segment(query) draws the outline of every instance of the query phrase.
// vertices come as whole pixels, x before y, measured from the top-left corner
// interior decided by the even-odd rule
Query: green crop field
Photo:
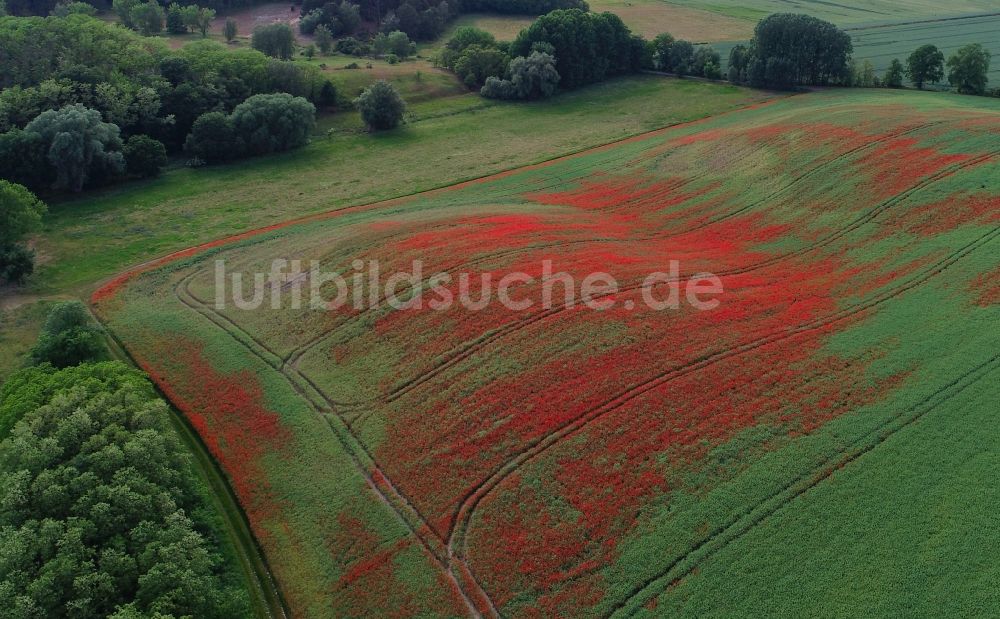
[[[392,200],[368,203],[365,191],[324,198],[322,180],[308,181],[320,214],[195,247],[122,274],[92,296],[99,316],[198,430],[231,481],[294,616],[459,616],[675,616],[982,615],[997,609],[997,427],[992,421],[1000,393],[1000,144],[1000,101],[938,94],[844,90],[774,99],[496,175]],[[602,309],[573,304],[557,292],[554,306],[392,307],[385,291],[356,281],[370,306],[294,307],[291,300],[302,287],[333,299],[340,287],[307,272],[261,288],[261,305],[242,309],[218,288],[220,267],[252,283],[282,260],[316,261],[327,272],[351,273],[375,259],[385,274],[423,265],[406,298],[464,298],[456,280],[522,272],[529,277],[514,288],[517,300],[542,299],[549,280],[544,263],[576,280],[604,270],[619,284],[598,294]],[[703,280],[705,271],[718,277],[717,305],[650,308],[672,288]],[[439,286],[426,279],[438,272],[456,276]],[[643,278],[660,271],[669,273],[653,287]]]
[[[1000,86],[1000,13],[992,14],[954,18],[867,24],[846,27],[845,31],[851,36],[854,46],[853,58],[856,62],[871,61],[880,77],[885,73],[893,59],[898,59],[905,64],[908,56],[919,47],[926,44],[933,44],[943,52],[947,59],[961,47],[971,43],[979,43],[992,53],[993,58],[988,75],[991,87]],[[715,48],[720,52],[724,71],[728,69],[728,55],[737,42],[729,41],[714,44]]]
[[[923,18],[932,19],[974,13],[984,13],[998,10],[994,0],[953,0],[944,4],[933,0],[840,0],[835,2],[823,0],[671,0],[669,4],[691,7],[755,21],[773,13],[806,13],[842,25],[855,24],[861,22],[910,20]]]
[[[847,29],[854,42],[854,58],[859,61],[870,60],[880,74],[886,70],[893,59],[897,58],[905,63],[907,57],[917,48],[925,44],[934,44],[948,57],[964,45],[971,43],[980,43],[994,55],[989,75],[992,86],[1000,85],[1000,13],[991,15],[945,20],[938,20],[867,26]]]

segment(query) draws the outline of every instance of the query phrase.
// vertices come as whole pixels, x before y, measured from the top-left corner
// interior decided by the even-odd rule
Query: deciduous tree
[[[886,72],[883,82],[886,87],[891,88],[902,88],[905,71],[904,67],[900,60],[894,58],[891,62],[889,67]]]
[[[354,102],[361,114],[362,118],[369,130],[374,131],[388,130],[396,127],[402,122],[406,107],[405,103],[393,86],[384,80],[379,80],[366,89]]]
[[[926,83],[937,83],[944,77],[944,55],[934,44],[927,44],[918,48],[908,57],[906,75],[916,85],[918,89],[922,89]]]
[[[962,94],[981,95],[985,94],[991,58],[991,54],[981,44],[969,44],[961,48],[947,60],[949,71],[948,75],[949,83]]]
[[[90,181],[107,178],[122,174],[125,170],[125,162],[121,152],[122,144],[118,126],[103,121],[99,112],[76,103],[58,110],[50,110],[42,113],[24,128],[26,132],[38,134],[45,143],[49,162],[56,170],[55,188],[79,191]]]

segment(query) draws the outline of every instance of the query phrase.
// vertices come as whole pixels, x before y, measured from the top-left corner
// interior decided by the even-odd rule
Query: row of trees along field
[[[979,44],[969,44],[959,49],[946,61],[943,53],[934,44],[925,44],[908,56],[906,64],[894,58],[882,79],[875,75],[874,67],[870,61],[858,63],[851,59],[853,47],[850,37],[832,24],[806,15],[790,14],[774,14],[761,21],[756,27],[754,37],[748,45],[739,45],[731,49],[728,80],[757,87],[786,88],[802,86],[835,84],[844,86],[901,88],[906,77],[921,89],[928,83],[939,83],[945,76],[946,65],[949,84],[962,94],[983,95],[987,94],[1000,95],[1000,90],[988,94],[987,81],[991,57],[989,52]]]
[[[83,14],[71,13],[64,17],[0,17],[0,121],[0,179],[4,180],[0,216],[7,224],[0,238],[0,282],[19,284],[33,271],[34,255],[20,239],[38,228],[18,205],[37,202],[34,194],[77,192],[127,179],[156,176],[167,163],[169,154],[189,158],[189,164],[213,163],[294,149],[307,143],[314,130],[317,108],[328,109],[338,104],[338,91],[317,67],[275,59],[254,49],[231,49],[212,41],[196,41],[174,52],[163,43]],[[370,129],[392,128],[401,121],[405,105],[390,85],[378,84],[355,102]]]
[[[716,79],[722,79],[721,56],[708,45],[696,45],[664,33],[648,42],[630,32],[618,16],[610,13],[594,14],[577,9],[557,10],[538,18],[511,43],[497,42],[490,34],[473,28],[460,28],[448,42],[435,62],[453,71],[469,88],[480,88],[485,97],[505,99],[531,99],[551,95],[557,88],[572,89],[611,77],[644,69]],[[832,85],[865,87],[882,86],[901,88],[906,75],[921,89],[926,82],[938,82],[944,75],[945,57],[934,45],[924,45],[911,55],[906,65],[895,59],[883,79],[876,77],[871,62],[857,63],[852,59],[853,46],[849,35],[832,24],[806,15],[776,13],[758,23],[751,43],[734,47],[730,54],[728,78],[731,82],[776,89]],[[961,94],[985,94],[991,54],[979,44],[970,44],[958,50],[947,62],[949,83]]]
[[[206,501],[208,490],[196,475],[190,457],[170,426],[169,411],[142,373],[109,360],[102,334],[80,302],[65,302],[52,308],[26,368],[13,374],[0,389],[0,606],[5,617],[191,617],[224,618],[251,615],[247,591],[233,562],[223,559],[216,518]]]
[[[162,43],[83,15],[70,15],[64,18],[0,18],[0,58],[4,67],[0,83],[0,168],[5,178],[36,191],[76,191],[126,178],[155,175],[164,164],[168,153],[182,153],[197,119],[208,113],[232,114],[234,122],[252,118],[253,131],[230,143],[228,158],[286,149],[301,145],[313,125],[316,107],[327,108],[337,104],[337,91],[318,68],[280,61],[255,50],[234,50],[210,41],[198,41],[173,52]]]
[[[440,36],[451,20],[461,14],[471,12],[488,12],[510,14],[540,15],[561,8],[589,8],[585,0],[302,0],[300,10],[303,32],[310,34],[318,25],[324,25],[335,36],[355,34],[365,28],[364,22],[375,23],[382,32],[402,31],[415,40],[430,40]],[[48,15],[56,11],[66,11],[69,4],[75,5],[70,11],[88,13],[112,10],[123,24],[147,34],[155,34],[165,29],[176,34],[188,31],[206,32],[217,11],[235,9],[258,4],[261,0],[199,0],[196,5],[185,6],[166,0],[88,0],[84,2],[68,2],[64,0],[6,0],[6,11],[12,15]]]
[[[510,14],[541,15],[557,9],[576,8],[587,10],[588,6],[585,0],[353,0],[303,0],[301,7],[302,21],[307,22],[307,31],[323,24],[336,36],[358,33],[363,21],[375,22],[381,32],[403,31],[413,40],[431,40],[440,36],[450,21],[462,13],[475,12],[488,12]]]

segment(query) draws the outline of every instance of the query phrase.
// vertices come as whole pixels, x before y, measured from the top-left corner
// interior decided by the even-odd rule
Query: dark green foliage
[[[557,62],[556,67],[561,78],[560,86],[570,89],[641,69],[641,51],[629,30],[618,16],[608,13],[599,14],[587,13],[578,9],[554,11],[539,18],[529,27],[521,32],[511,46],[511,56],[529,56],[534,45],[541,42],[551,45]]]
[[[497,43],[495,37],[490,33],[474,27],[468,26],[457,28],[454,34],[445,45],[446,49],[456,53],[460,53],[471,45],[477,45],[484,48],[496,47]]]
[[[113,0],[112,5],[113,11],[117,16],[119,22],[127,28],[136,29],[136,25],[133,19],[133,11],[141,4],[141,0]]]
[[[937,83],[944,77],[944,55],[935,45],[927,44],[918,48],[908,57],[906,73],[910,80],[921,90],[927,82]]]
[[[986,93],[987,77],[989,70],[991,58],[991,54],[979,44],[969,44],[961,48],[952,56],[948,60],[949,73],[948,78],[950,84],[963,94],[982,95]]]
[[[458,29],[435,60],[436,64],[452,70],[469,88],[478,88],[484,85],[489,77],[504,78],[510,58],[505,51],[499,49],[496,41],[492,34],[473,27],[463,27]],[[490,96],[490,98],[507,98],[498,96]],[[492,92],[492,88],[487,91]]]
[[[663,33],[658,35],[651,41],[650,45],[655,68],[658,70],[668,72],[672,71],[671,56],[671,51],[676,39],[670,33]]]
[[[551,55],[536,51],[526,57],[518,57],[510,61],[509,74],[517,98],[529,100],[548,97],[554,94],[560,82],[560,76],[556,68],[556,60]]]
[[[34,271],[34,253],[21,243],[25,236],[40,229],[42,218],[48,208],[24,186],[0,179],[0,283],[20,285]]]
[[[174,148],[183,142],[184,137],[189,131],[196,119],[207,112],[225,109],[229,102],[226,91],[213,84],[209,84],[199,81],[185,81],[164,94],[163,103],[166,108],[173,111],[174,122],[168,135],[164,136]],[[246,94],[245,90],[234,98],[239,99],[241,94]]]
[[[30,352],[29,360],[33,365],[50,364],[58,369],[107,358],[107,352],[101,329],[94,324],[84,306],[78,300],[58,304],[51,310],[37,342]]]
[[[481,96],[491,99],[506,100],[517,99],[517,92],[512,82],[508,79],[501,79],[497,77],[489,77],[480,91]]]
[[[338,94],[335,86],[329,79],[323,83],[317,98],[317,105],[324,108],[330,108],[336,106],[338,99]]]
[[[23,245],[16,244],[0,248],[0,282],[17,285],[22,284],[34,271],[34,252]]]
[[[307,13],[303,13],[299,21],[299,29],[301,33],[306,35],[313,34],[319,26],[330,27],[324,23],[324,13],[322,9],[315,9]]]
[[[419,0],[405,0],[396,10],[394,20],[387,19],[393,27],[406,33],[413,40],[430,40],[438,37],[444,30],[449,20],[457,14],[449,3],[444,1],[435,4],[431,3],[425,3]]]
[[[9,180],[18,183],[36,191],[48,188],[55,173],[46,156],[46,143],[40,135],[23,131],[19,129],[15,129],[4,134],[0,134],[0,175]]]
[[[337,51],[346,55],[351,55],[360,57],[368,53],[369,49],[367,45],[352,37],[347,37],[336,42],[336,48]]]
[[[454,72],[464,84],[470,88],[480,88],[489,77],[502,77],[507,73],[507,69],[510,59],[506,54],[495,48],[485,48],[478,45],[471,45],[463,50],[454,63]]]
[[[372,43],[372,47],[376,54],[392,54],[400,58],[406,58],[416,54],[416,45],[411,41],[406,33],[399,31],[394,31],[388,34],[382,33],[376,36]]]
[[[145,36],[158,34],[162,30],[166,15],[162,7],[154,0],[147,0],[147,2],[138,5],[131,9],[130,16],[131,27],[133,27]]]
[[[282,23],[275,23],[255,28],[250,42],[253,48],[269,56],[285,60],[291,59],[294,51],[294,35],[289,25]]]
[[[24,186],[0,179],[0,247],[5,247],[18,243],[27,235],[40,229],[42,217],[47,211],[46,206]]]
[[[751,54],[751,50],[745,45],[740,44],[732,48],[729,57],[729,66],[727,78],[730,82],[737,83],[748,81],[746,71],[749,66],[752,59]]]
[[[181,6],[175,2],[170,4],[167,10],[166,19],[166,28],[169,33],[174,34],[183,34],[187,32],[187,27],[184,22],[184,16]]]
[[[223,35],[226,41],[230,43],[234,41],[238,33],[238,26],[236,21],[231,18],[227,18],[223,28]]]
[[[721,77],[721,55],[709,45],[701,45],[695,48],[692,58],[690,69],[692,75],[714,79]]]
[[[305,0],[301,7],[299,26],[300,31],[304,34],[313,34],[320,25],[325,26],[334,37],[358,32],[362,22],[361,14],[358,5],[346,0],[335,1],[327,0]]]
[[[333,45],[333,37],[331,32],[327,26],[320,24],[315,31],[315,38],[316,44],[322,54],[326,54],[329,53]]]
[[[0,567],[0,605],[10,617],[104,617],[120,610],[128,616],[194,616],[207,618],[245,616],[249,610],[245,592],[223,584],[220,558],[211,545],[198,485],[188,458],[169,426],[169,411],[140,374],[115,361],[57,371],[49,366],[27,370],[13,376],[0,392],[0,421],[23,416],[0,450],[0,496],[0,545],[5,549]]]
[[[57,17],[64,17],[76,14],[90,16],[96,16],[97,10],[92,4],[77,1],[75,2],[61,2],[55,6],[51,12],[51,15]]]
[[[782,88],[806,85],[847,84],[851,78],[850,61],[853,48],[850,36],[831,23],[807,15],[782,13],[771,15],[758,23],[750,46],[734,48],[730,57],[730,79],[760,87],[773,87]]]
[[[202,37],[206,37],[216,13],[213,9],[196,5],[187,5],[182,11],[182,15],[185,26],[192,30],[196,30],[202,34]]]
[[[0,439],[6,438],[16,422],[30,412],[48,403],[57,393],[74,388],[82,389],[91,396],[106,391],[115,391],[127,384],[138,386],[148,386],[143,375],[137,371],[123,371],[124,367],[116,363],[98,363],[69,368],[59,371],[48,365],[30,367],[12,374],[0,388]]]
[[[123,152],[126,162],[126,167],[128,174],[142,178],[153,177],[158,175],[167,162],[166,150],[163,143],[144,135],[136,135],[129,138],[124,145]]]
[[[889,88],[902,88],[905,70],[903,64],[897,59],[893,59],[884,77],[884,85]]]
[[[21,18],[0,21],[0,87],[5,89],[13,85],[34,86],[45,80],[63,75],[69,67],[82,66],[98,81],[112,81],[113,77],[140,80],[149,75],[159,62],[150,42],[129,31],[83,15],[72,15],[63,19]],[[99,40],[99,45],[91,44]]]
[[[5,67],[0,73],[0,85],[8,86],[0,92],[0,177],[22,184],[37,192],[53,188],[52,179],[60,179],[58,188],[75,189],[96,185],[117,179],[124,171],[119,145],[111,135],[116,124],[119,136],[146,135],[163,143],[168,153],[180,151],[197,117],[211,111],[230,112],[251,95],[285,92],[319,102],[325,79],[318,68],[273,60],[255,50],[230,48],[211,41],[195,41],[171,53],[124,29],[78,14],[61,19],[22,18],[0,22],[0,57]],[[86,147],[82,164],[53,152],[50,137],[22,130],[39,115],[78,104],[98,113],[107,132],[103,156],[99,152],[88,167]],[[199,28],[196,17],[209,15],[196,5],[176,9]],[[78,146],[93,144],[93,140],[72,140]],[[85,175],[81,175],[80,166],[87,167]]]
[[[489,77],[480,91],[481,95],[487,98],[506,100],[515,99],[529,100],[549,97],[555,93],[560,80],[555,60],[550,54],[534,50],[529,57],[517,57],[510,61],[508,70],[509,80],[493,76]]]
[[[237,158],[242,155],[242,142],[236,139],[230,119],[224,112],[209,112],[199,117],[193,125],[190,133],[184,143],[185,152],[208,163],[217,163]]]
[[[587,12],[590,8],[585,0],[463,0],[462,5],[466,12],[488,12],[533,15],[541,15],[559,9],[579,9]]]
[[[154,87],[120,80],[113,84],[94,79],[83,71],[73,71],[74,75],[45,80],[35,87],[13,87],[0,92],[0,131],[8,131],[13,128],[22,128],[44,111],[58,109],[69,105],[80,104],[100,112],[105,121],[119,126],[126,133],[145,133],[154,130],[165,122],[162,116],[162,104],[158,90],[163,85],[158,80]]]
[[[43,113],[25,127],[25,132],[39,134],[46,145],[48,162],[56,169],[54,188],[79,191],[89,182],[99,182],[124,173],[124,159],[120,151],[122,146],[118,126],[103,122],[99,112],[78,104],[57,110],[50,110]]]
[[[282,93],[263,95],[255,95],[236,107],[231,117],[234,132],[244,141],[246,153],[252,155],[264,154],[288,150],[306,145],[315,126],[315,107],[305,99]]]
[[[402,121],[406,108],[405,103],[392,85],[383,80],[379,80],[366,89],[354,102],[361,114],[362,118],[369,130],[374,131],[387,130],[397,127]]]
[[[694,68],[694,47],[690,42],[682,40],[677,40],[671,46],[669,52],[670,70],[680,77],[683,77],[692,73]]]

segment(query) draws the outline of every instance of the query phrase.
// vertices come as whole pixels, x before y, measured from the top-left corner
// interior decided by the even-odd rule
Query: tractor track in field
[[[448,545],[458,556],[467,557],[467,533],[472,517],[482,500],[522,466],[563,439],[577,433],[595,420],[618,409],[630,401],[675,379],[692,373],[721,361],[740,356],[768,345],[820,330],[858,315],[895,298],[935,277],[972,252],[1000,236],[1000,226],[979,237],[908,280],[851,307],[844,308],[827,316],[732,347],[702,356],[693,362],[679,365],[630,387],[602,404],[591,408],[549,433],[531,440],[483,480],[475,484],[462,498],[453,515],[451,528],[448,535]]]
[[[607,151],[623,145],[637,142],[663,135],[669,132],[698,126],[717,119],[740,113],[771,106],[804,93],[784,94],[704,117],[669,124],[595,145],[584,147],[548,157],[541,160],[467,178],[422,190],[368,202],[350,204],[281,221],[198,244],[187,248],[174,251],[140,262],[99,282],[91,293],[92,306],[103,296],[113,294],[136,276],[215,249],[299,225],[334,219],[349,214],[379,210],[408,203],[415,199],[450,193],[457,190],[507,178],[519,173],[543,169],[590,154]]]
[[[925,189],[929,186],[966,168],[981,164],[1000,155],[1000,149],[952,165],[936,173],[924,178],[912,187],[891,197],[859,217],[846,227],[839,229],[816,242],[808,244],[794,251],[783,254],[746,266],[717,271],[716,275],[723,277],[745,274],[780,263],[813,252],[830,244],[874,220],[887,210]],[[508,336],[572,309],[569,305],[562,304],[533,314],[522,320],[511,323],[493,330],[444,357],[429,369],[396,385],[384,399],[389,402],[397,400],[424,383],[489,346]],[[615,292],[594,297],[599,299],[641,289],[645,282],[637,281],[620,286]],[[682,275],[661,283],[666,284],[690,279],[693,275]],[[368,413],[379,399],[361,405]]]
[[[191,280],[199,271],[195,269],[179,280],[174,289],[175,297],[186,307],[202,316],[221,329],[268,366],[278,371],[292,388],[331,430],[359,473],[377,498],[393,512],[424,550],[457,592],[473,617],[500,616],[498,611],[463,559],[452,555],[442,539],[406,495],[397,488],[383,471],[366,446],[352,431],[346,420],[331,405],[318,404],[298,380],[304,380],[319,397],[326,400],[325,396],[315,388],[312,382],[282,362],[279,356],[266,345],[244,331],[237,325],[190,292],[188,288]]]
[[[601,238],[577,239],[568,241],[536,245],[494,253],[448,267],[440,271],[449,273],[454,270],[509,256],[540,250],[590,243],[632,243],[636,241],[673,238],[694,232],[729,219],[765,204],[776,197],[793,189],[806,180],[874,146],[941,123],[936,122],[923,124],[900,131],[851,149],[813,167],[792,179],[787,184],[764,197],[749,203],[740,208],[678,231],[657,233],[625,239]],[[334,336],[340,329],[375,309],[370,307],[316,337],[289,353],[285,361],[297,368],[301,359],[313,349]],[[473,347],[481,342],[485,346],[506,334],[517,330],[568,308],[558,307],[534,315],[526,319],[498,329],[483,338],[468,343]],[[412,383],[424,382],[418,376],[397,384],[387,396],[390,401],[397,399],[412,388]],[[764,267],[799,254],[788,254],[752,266],[750,270]],[[367,408],[379,401],[375,399],[365,402],[353,402],[351,406]],[[641,282],[626,285],[617,294],[641,288]],[[722,276],[746,273],[745,268],[715,273]],[[465,359],[467,347],[453,353]],[[671,190],[690,184],[693,180],[681,183]],[[923,187],[918,187],[906,193],[907,197]],[[452,365],[447,357],[441,364]],[[564,183],[561,179],[556,185]],[[683,276],[679,280],[691,277]],[[999,151],[990,154],[995,156]]]
[[[446,540],[442,540],[405,495],[396,488],[352,429],[352,421],[336,413],[337,403],[332,401],[309,379],[265,345],[248,334],[227,318],[209,309],[205,303],[190,293],[187,288],[196,271],[182,279],[183,291],[178,290],[178,299],[199,313],[213,313],[219,322],[213,321],[269,365],[283,374],[294,389],[329,423],[336,436],[377,496],[395,512],[457,590],[473,614],[481,614],[472,599],[486,600],[487,614],[495,616],[499,614],[468,564],[465,543],[467,529],[477,506],[499,483],[526,461],[576,430],[571,428],[561,435],[551,434],[538,444],[543,448],[522,452],[529,456],[507,461],[515,465],[499,477],[495,473],[476,489],[466,495],[455,514]],[[771,259],[768,264],[810,251],[835,240],[875,218],[885,210],[927,186],[962,169],[992,158],[997,153],[987,153],[947,168],[924,179],[906,192],[894,196],[843,229],[813,245],[805,247],[791,254]],[[326,402],[328,406],[318,405],[295,378],[305,381],[314,393]],[[598,414],[585,414],[575,419],[584,421],[579,427],[617,407],[606,410],[596,409]],[[438,542],[444,541],[445,552],[427,535],[423,531],[429,531]],[[694,371],[708,364],[697,364],[688,371]],[[389,486],[385,491],[377,481]],[[339,429],[333,419],[345,426]],[[467,591],[471,583],[475,583],[472,591]],[[761,341],[754,348],[767,344]],[[659,382],[645,390],[658,387]],[[785,333],[781,339],[793,336]],[[751,348],[733,354],[743,354]],[[752,268],[762,268],[763,263]]]
[[[634,587],[623,600],[615,604],[604,617],[634,616],[644,604],[657,597],[668,587],[689,575],[702,563],[765,522],[769,518],[791,504],[796,499],[831,477],[834,471],[844,468],[880,446],[899,432],[919,421],[928,414],[1000,368],[1000,354],[960,375],[914,405],[888,418],[878,426],[856,440],[844,450],[832,455],[818,466],[793,479],[765,498],[730,518],[669,563],[655,575]]]
[[[288,363],[291,355],[279,356],[252,337],[243,340],[231,330],[243,331],[231,321],[220,314],[215,315],[221,320],[222,325],[208,316],[213,312],[193,295],[185,297],[190,279],[185,279],[184,290],[177,293],[178,299],[188,308],[201,314],[228,333],[272,368],[278,363],[277,369],[283,374],[296,392],[328,423],[351,457],[371,488],[399,517],[457,590],[473,615],[500,615],[488,596],[475,581],[474,576],[465,562],[464,554],[456,551],[451,532],[444,550],[420,533],[421,528],[440,538],[404,495],[398,491],[376,465],[369,470],[365,462],[374,462],[367,450],[354,434],[345,419],[335,407],[342,406],[351,406],[351,404],[333,402],[309,379]],[[700,124],[708,119],[698,119],[690,122],[680,123],[565,155],[540,162],[426,191],[363,205],[348,206],[251,231],[177,252],[139,265],[108,282],[105,287],[112,289],[140,273],[227,243],[235,242],[295,224],[332,218],[345,213],[356,212],[403,203],[422,196],[429,196],[490,180],[503,178],[516,172],[543,168],[556,162],[574,158],[586,153],[600,151],[617,145],[651,137],[680,127]],[[487,612],[481,613],[466,591],[470,578],[481,595],[477,601],[481,604],[485,598]],[[302,377],[308,388],[298,383],[287,374],[289,370]],[[327,404],[319,406],[310,395],[310,390]],[[756,104],[750,107],[760,107],[776,101],[772,100]],[[411,521],[415,513],[420,523],[415,526]],[[709,118],[717,118],[726,114],[721,114]],[[869,146],[858,147],[855,152]],[[849,156],[847,152],[837,158]],[[495,255],[483,259],[495,259]],[[400,503],[409,506],[400,508]],[[747,109],[741,108],[735,112]]]
[[[473,266],[494,260],[538,250],[584,243],[588,243],[620,239],[596,238],[577,239],[545,244],[537,244],[495,252],[453,264],[438,270],[440,272],[451,272],[461,268]],[[302,356],[312,348],[331,336],[333,332],[360,318],[362,314],[372,311],[372,307],[366,307],[362,312],[346,319],[329,330],[322,332],[285,355],[284,361],[297,365]],[[574,173],[564,173],[553,176],[556,180],[545,186],[533,188],[530,193],[537,193],[551,189],[579,176]],[[688,185],[709,175],[707,170],[690,178],[684,179],[671,187],[671,192]],[[524,193],[520,190],[498,195],[505,198]],[[467,205],[467,202],[448,203],[447,208],[454,208]],[[760,147],[760,143],[745,149],[749,152]],[[775,138],[764,143],[779,141]],[[401,237],[410,233],[401,233]],[[678,235],[687,232],[682,230]],[[379,298],[380,303],[386,300]]]
[[[575,244],[599,242],[619,242],[623,239],[612,239],[600,237],[577,239],[544,244],[537,244],[500,251],[480,256],[438,269],[439,272],[451,272],[464,267],[474,266],[494,260],[538,250],[556,247],[567,247]],[[285,355],[284,361],[297,365],[303,355],[307,353],[311,348],[332,336],[333,332],[360,318],[362,314],[371,311],[372,307],[366,307],[362,313],[349,317],[329,330],[322,332]],[[573,172],[553,175],[554,181],[542,187],[535,187],[528,193],[539,193],[562,185],[570,180],[578,178],[579,174]],[[671,187],[669,191],[675,191],[709,175],[709,170],[705,170],[692,177],[683,179]],[[747,153],[759,149],[762,145],[768,146],[781,140],[781,135],[743,148]],[[526,193],[522,190],[495,195],[505,198]],[[447,204],[447,208],[454,208],[468,205],[468,202],[459,201]],[[667,237],[685,234],[688,230],[672,233]],[[364,406],[365,402],[359,402],[354,405]],[[380,298],[379,303],[384,302],[385,298]],[[598,212],[606,209],[593,209]],[[408,233],[401,233],[401,237]]]
[[[631,400],[668,382],[724,360],[746,354],[764,346],[825,328],[882,304],[931,279],[980,246],[988,243],[1000,234],[1000,228],[995,228],[907,281],[864,302],[794,328],[767,335],[762,338],[704,356],[692,363],[679,366],[636,385],[603,404],[589,410],[550,434],[535,440],[467,493],[454,513],[447,540],[443,540],[427,525],[427,521],[406,496],[392,485],[371,454],[346,423],[344,432],[335,432],[372,488],[386,504],[391,506],[442,569],[448,571],[450,580],[459,587],[468,602],[468,597],[452,570],[457,566],[475,583],[475,576],[467,562],[467,533],[472,517],[481,501],[522,465],[566,437],[576,433],[591,422],[619,408]],[[242,337],[230,331],[231,322],[217,315],[217,325],[273,367],[275,355],[262,344],[257,344],[266,354],[257,350],[252,337],[244,333]],[[415,526],[381,488],[369,471],[373,471],[391,487],[393,493],[419,521]],[[294,389],[322,415],[328,410],[317,407],[313,400],[288,372],[288,366],[281,364],[279,369]],[[178,297],[184,304],[203,315],[216,313],[195,297],[184,299],[185,293],[179,291]],[[440,541],[445,541],[446,550],[443,554],[432,541],[419,533],[425,527]],[[186,284],[196,273],[196,269],[181,281]],[[874,218],[879,213],[874,210],[865,217]],[[332,425],[331,416],[343,420],[337,415],[324,415]],[[964,165],[974,165],[977,160],[966,160]],[[914,192],[926,185],[922,184],[910,189]],[[841,235],[850,232],[846,228],[837,233]],[[889,205],[884,204],[877,207],[884,211]],[[929,177],[923,180],[928,184],[934,181]],[[490,599],[484,590],[481,597]],[[273,361],[265,359],[269,353]],[[345,431],[351,439],[344,439]],[[993,156],[985,153],[983,159]],[[906,198],[897,193],[899,200]],[[320,392],[316,392],[322,398],[326,397]]]

